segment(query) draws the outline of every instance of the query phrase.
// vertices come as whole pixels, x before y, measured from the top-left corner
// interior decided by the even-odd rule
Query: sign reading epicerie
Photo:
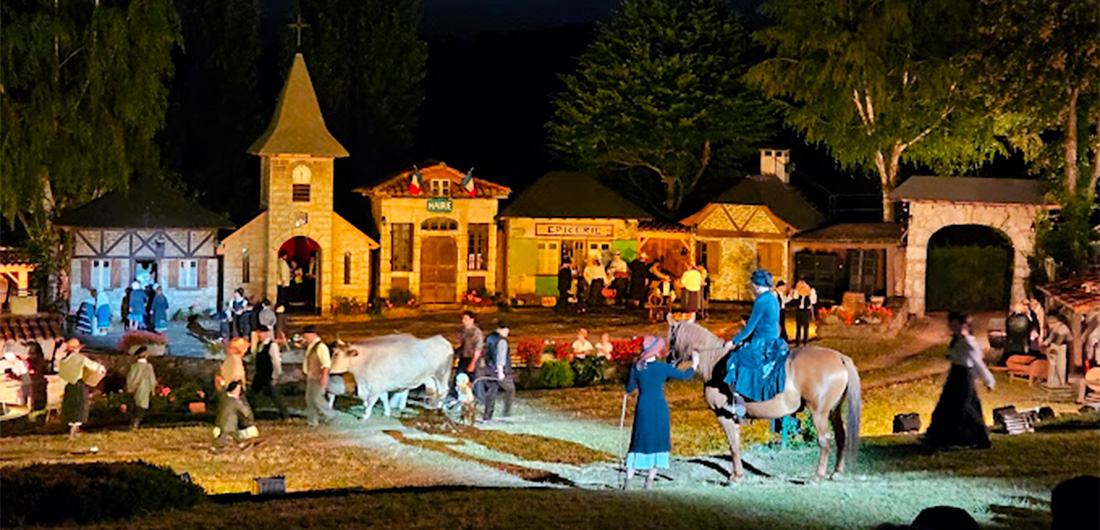
[[[537,237],[595,237],[610,238],[613,234],[613,226],[610,224],[568,224],[546,223],[537,223],[535,232]]]

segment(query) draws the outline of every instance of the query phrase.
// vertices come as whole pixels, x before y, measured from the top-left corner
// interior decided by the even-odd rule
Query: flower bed
[[[136,330],[127,332],[120,340],[118,346],[119,351],[126,352],[133,355],[140,346],[147,346],[150,356],[164,356],[167,343],[166,335],[146,331]]]
[[[895,336],[904,326],[906,320],[904,311],[905,305],[904,301],[888,304],[892,307],[878,307],[868,306],[858,313],[840,305],[818,309],[818,335],[827,338],[856,338],[879,337],[886,338]]]

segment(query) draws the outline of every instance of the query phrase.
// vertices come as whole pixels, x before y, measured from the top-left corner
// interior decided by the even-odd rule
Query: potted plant
[[[167,342],[166,337],[162,334],[146,331],[137,330],[127,332],[120,341],[117,350],[126,352],[133,355],[139,347],[146,346],[150,356],[161,356],[165,355]]]

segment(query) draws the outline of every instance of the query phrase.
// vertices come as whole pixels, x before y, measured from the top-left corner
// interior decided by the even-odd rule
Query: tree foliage
[[[417,130],[418,114],[423,98],[422,82],[426,74],[427,45],[418,35],[422,13],[419,0],[322,0],[300,3],[302,18],[310,27],[302,32],[302,46],[328,127],[349,152],[361,169],[372,170],[385,157],[400,156],[411,148]],[[287,63],[298,45],[295,31],[288,29],[284,34],[284,46]]]
[[[548,126],[551,146],[567,161],[590,171],[641,170],[650,178],[658,179],[664,189],[664,207],[669,213],[677,211],[709,166],[749,155],[772,135],[775,118],[759,94],[744,84],[745,54],[751,43],[741,24],[720,0],[628,0],[607,25],[601,28],[595,41],[581,56],[576,74],[562,76],[566,88],[555,99],[555,114]]]
[[[977,5],[972,1],[920,0],[864,0],[809,2],[798,0],[769,0],[762,9],[775,23],[754,35],[776,55],[750,69],[748,79],[781,104],[787,123],[813,142],[823,144],[842,166],[862,168],[877,174],[883,189],[884,220],[892,221],[892,209],[886,195],[897,185],[900,165],[905,162],[929,166],[938,171],[956,171],[974,167],[1005,151],[997,137],[1010,123],[992,118],[980,97],[970,89],[973,74],[965,68],[967,53],[975,45],[972,24]]]

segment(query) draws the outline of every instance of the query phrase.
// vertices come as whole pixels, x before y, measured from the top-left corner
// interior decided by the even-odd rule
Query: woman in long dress
[[[139,283],[135,281],[131,286],[128,311],[129,324],[129,329],[134,330],[144,328],[148,300],[145,292],[141,287]]]
[[[167,330],[167,314],[169,306],[166,296],[164,295],[161,287],[157,285],[152,302],[152,316],[153,330],[159,333]]]
[[[952,312],[948,318],[948,325],[953,335],[949,348],[949,358],[951,362],[951,369],[923,440],[925,445],[933,449],[959,446],[983,449],[991,447],[980,402],[973,381],[976,376],[981,378],[989,390],[995,387],[995,380],[983,361],[981,348],[970,332],[970,318],[964,314]]]
[[[95,296],[95,307],[97,335],[106,335],[110,326],[111,311],[107,294],[103,291],[99,291]]]
[[[725,381],[731,388],[734,398],[727,411],[739,418],[744,418],[744,400],[762,401],[770,399],[783,390],[785,382],[785,361],[789,352],[787,344],[779,335],[779,299],[772,289],[772,275],[764,269],[758,269],[752,273],[750,281],[756,294],[756,299],[749,319],[743,328],[726,344],[727,349],[737,347],[730,353]]]
[[[698,360],[693,356],[692,367],[686,370],[679,370],[673,366],[657,360],[658,354],[664,349],[665,340],[657,337],[647,336],[643,341],[643,348],[639,358],[633,366],[626,387],[627,394],[638,389],[638,399],[634,418],[630,445],[626,461],[626,479],[622,488],[628,489],[631,480],[637,470],[647,470],[645,489],[651,489],[658,468],[668,469],[671,446],[670,427],[670,414],[663,390],[664,382],[670,379],[687,380],[693,376]]]
[[[95,316],[95,303],[96,291],[93,289],[90,294],[90,297],[81,303],[77,312],[77,331],[82,334],[92,334],[94,326]]]

